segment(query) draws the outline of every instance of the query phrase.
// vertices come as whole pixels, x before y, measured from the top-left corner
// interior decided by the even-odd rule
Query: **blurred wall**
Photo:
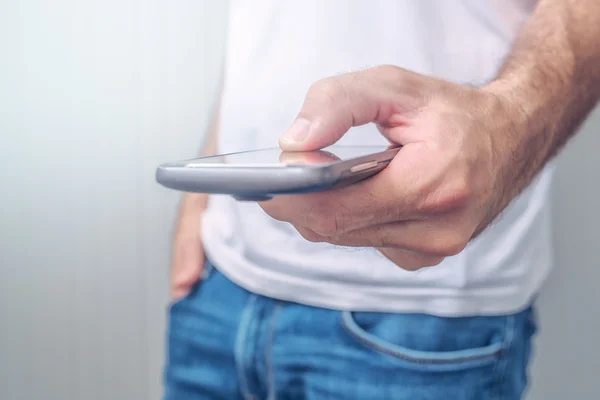
[[[154,181],[155,166],[161,162],[195,156],[199,148],[218,83],[225,24],[225,1],[191,0],[0,0],[0,343],[0,400],[135,400],[158,399],[161,391],[164,316],[167,297],[169,238],[178,195],[161,188]]]
[[[533,386],[529,398],[533,400],[595,399],[600,397],[597,382],[600,375],[600,304],[600,259],[597,252],[600,247],[600,156],[600,108],[597,109],[580,132],[561,155],[554,188],[554,217],[555,267],[538,300],[540,326],[532,373]]]
[[[154,184],[154,167],[162,161],[193,156],[201,142],[217,86],[224,34],[225,2],[202,0],[114,0],[92,1],[70,0],[0,0],[0,299],[0,400],[54,400],[159,399],[161,392],[164,320],[167,291],[169,236],[178,196]],[[595,253],[600,217],[596,210],[600,202],[600,167],[597,155],[600,144],[600,113],[596,113],[561,158],[555,194],[556,267],[540,299],[541,332],[535,351],[531,400],[592,399],[595,395],[595,379],[600,371],[598,346],[600,291],[595,287],[600,278],[600,263]]]

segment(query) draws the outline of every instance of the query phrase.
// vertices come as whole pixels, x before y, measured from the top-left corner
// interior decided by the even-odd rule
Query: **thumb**
[[[310,87],[300,112],[292,125],[280,138],[280,147],[285,151],[309,151],[321,149],[335,143],[352,127],[374,122],[383,125],[396,124],[395,117],[415,108],[422,102],[423,78],[419,75],[394,66],[378,66],[358,72],[344,74],[319,80]]]
[[[337,142],[351,127],[371,122],[376,118],[379,107],[377,99],[373,94],[373,89],[364,84],[365,77],[359,72],[322,79],[312,85],[308,91],[300,113],[289,129],[281,137],[279,143],[281,148],[285,151],[309,151],[321,149]]]

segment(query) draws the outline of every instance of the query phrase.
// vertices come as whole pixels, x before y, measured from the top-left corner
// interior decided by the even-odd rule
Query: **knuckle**
[[[438,239],[434,241],[431,247],[427,249],[427,253],[440,257],[448,257],[456,255],[462,252],[466,247],[468,243],[468,240],[463,238],[462,234],[456,233],[449,234],[438,236]]]
[[[381,229],[379,232],[375,232],[375,234],[370,237],[370,241],[372,242],[374,247],[400,248],[405,247],[405,242],[401,240],[398,235],[396,235],[394,231]]]
[[[313,226],[311,228],[316,232],[321,235],[326,236],[332,236],[337,234],[339,230],[339,218],[335,214],[327,216],[324,216],[315,221]]]
[[[378,76],[382,76],[390,77],[396,79],[400,79],[403,75],[403,70],[399,67],[392,64],[384,64],[377,66],[372,69],[374,73]]]
[[[288,222],[286,218],[282,215],[275,212],[267,212],[265,213],[273,219],[280,222]]]
[[[417,271],[422,269],[439,265],[446,257],[434,256],[422,256],[417,259],[406,262],[400,267],[408,271]]]
[[[351,213],[345,208],[339,205],[339,204],[334,208],[324,202],[323,203],[315,205],[307,216],[307,227],[322,236],[336,236],[344,232],[344,231],[351,221]]]
[[[302,237],[306,240],[310,242],[316,243],[323,242],[323,238],[318,234],[310,229],[301,227],[296,227],[297,230]]]
[[[428,257],[426,261],[424,262],[424,266],[422,267],[431,267],[436,266],[443,262],[445,258],[446,257]]]
[[[328,77],[317,81],[310,88],[309,92],[322,98],[327,101],[334,102],[338,102],[342,98],[346,96],[346,93],[344,87],[341,83],[338,78],[334,77]]]
[[[397,264],[401,269],[412,272],[417,271],[425,267],[425,265],[423,265],[423,263],[412,260],[410,261],[404,260]]]
[[[473,193],[472,186],[468,183],[466,179],[457,179],[454,183],[453,187],[448,191],[450,192],[449,199],[450,203],[455,205],[459,207],[466,206],[471,198]]]
[[[459,179],[448,185],[440,190],[436,191],[432,195],[424,196],[424,200],[420,203],[419,211],[425,214],[429,214],[448,213],[459,210],[467,207],[472,197],[472,189],[466,180]]]
[[[260,203],[259,205],[266,214],[275,220],[284,222],[287,220],[286,215],[283,211],[279,205],[276,200],[272,200],[270,203],[268,202],[264,204]]]
[[[399,267],[400,268],[406,271],[414,272],[417,271],[423,267],[413,264],[404,263],[398,265]]]

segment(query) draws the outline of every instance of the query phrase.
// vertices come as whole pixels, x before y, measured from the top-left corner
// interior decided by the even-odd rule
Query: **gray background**
[[[93,1],[69,0],[0,0],[0,246],[0,400],[101,400],[160,399],[169,238],[177,197],[153,183],[154,166],[162,161],[192,156],[202,140],[217,84],[223,44],[225,3],[204,1],[115,0]],[[596,255],[600,173],[598,161],[600,117],[598,111],[561,157],[554,194],[556,267],[539,300],[542,329],[535,351],[530,400],[596,399],[595,389],[600,369],[598,346],[600,291],[597,287],[600,270]]]

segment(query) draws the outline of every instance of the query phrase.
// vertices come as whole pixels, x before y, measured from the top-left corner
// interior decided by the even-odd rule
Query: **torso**
[[[457,82],[478,85],[493,78],[534,2],[514,0],[412,1],[365,0],[297,1],[261,0],[237,0],[232,2],[219,145],[221,153],[277,146],[277,139],[294,118],[311,83],[323,77],[382,64],[393,64],[421,73]],[[223,273],[242,286],[267,296],[337,309],[368,309],[452,315],[504,313],[524,308],[538,289],[550,265],[550,240],[547,199],[552,167],[548,167],[532,185],[510,205],[501,219],[458,255],[447,259],[439,266],[415,273],[403,271],[372,249],[349,249],[307,242],[289,225],[272,220],[254,203],[239,203],[227,197],[214,196],[203,220],[203,236],[207,254]],[[355,128],[341,142],[346,144],[361,145],[386,143],[373,126]]]

